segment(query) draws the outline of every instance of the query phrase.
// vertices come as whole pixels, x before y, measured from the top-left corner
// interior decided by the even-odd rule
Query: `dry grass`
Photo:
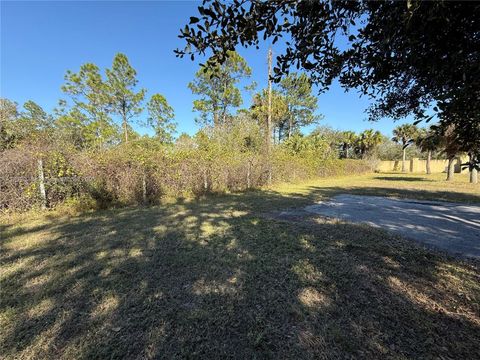
[[[283,185],[269,190],[230,195],[148,208],[105,211],[76,217],[44,216],[6,220],[1,224],[0,287],[0,355],[9,358],[163,358],[182,357],[226,358],[480,358],[480,266],[429,252],[399,238],[366,226],[320,221],[316,225],[269,220],[260,215],[265,212],[302,205],[339,192],[480,202],[480,187],[468,184],[465,175],[453,183],[440,181],[438,176],[376,174],[351,178],[325,179],[299,185]]]

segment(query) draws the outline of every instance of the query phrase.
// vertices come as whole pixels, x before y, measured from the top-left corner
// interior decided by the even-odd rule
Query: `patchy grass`
[[[299,185],[285,184],[269,190],[213,197],[199,201],[186,201],[157,207],[106,211],[75,217],[44,216],[1,223],[0,264],[0,353],[5,358],[170,358],[174,357],[245,358],[480,358],[480,266],[476,263],[463,261],[427,251],[399,238],[366,226],[319,220],[314,225],[270,220],[260,216],[263,212],[298,206],[341,192],[473,202],[480,202],[479,187],[468,184],[466,176],[458,176],[454,183],[439,182],[440,176],[392,174],[375,174],[351,178],[323,179]]]

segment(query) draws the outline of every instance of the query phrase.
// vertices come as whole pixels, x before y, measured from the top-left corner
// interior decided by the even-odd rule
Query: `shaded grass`
[[[268,190],[212,197],[205,199],[148,208],[111,210],[75,217],[40,217],[2,223],[0,250],[0,354],[7,358],[170,358],[174,357],[235,358],[426,358],[475,358],[480,356],[480,270],[479,265],[433,253],[374,228],[319,219],[314,223],[273,221],[260,216],[265,212],[300,206],[341,192],[440,200],[480,202],[479,190],[459,176],[454,183],[443,182],[434,176],[432,181],[395,179],[396,174],[381,174],[394,180],[374,179],[378,175],[318,180],[303,184],[285,184]]]
[[[395,182],[402,181],[436,181],[425,177],[420,177],[406,176],[400,177],[402,176],[394,176],[396,177],[390,176],[377,176],[373,178],[376,180],[397,181]]]

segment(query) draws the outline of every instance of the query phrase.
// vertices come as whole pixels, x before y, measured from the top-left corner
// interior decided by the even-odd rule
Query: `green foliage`
[[[312,131],[312,135],[315,135],[323,139],[329,146],[328,151],[330,156],[337,157],[341,157],[341,151],[343,136],[341,132],[332,128],[333,127],[322,125],[324,126],[318,126]]]
[[[418,135],[415,140],[415,144],[419,147],[422,152],[434,152],[439,150],[442,142],[442,139],[439,133],[433,128],[429,128],[428,130],[422,129],[419,130]]]
[[[308,136],[304,136],[300,133],[296,131],[290,138],[285,140],[282,146],[293,155],[305,157],[311,156],[317,159],[333,158],[333,154],[329,151],[330,147],[329,140],[317,133],[312,134]]]
[[[194,141],[191,136],[186,133],[182,132],[175,141],[175,146],[180,149],[185,148],[185,149],[189,148],[193,148],[195,145],[194,146]]]
[[[154,129],[156,138],[162,143],[173,143],[173,135],[176,130],[176,124],[174,121],[174,110],[168,103],[165,97],[160,94],[153,94],[147,105],[148,115],[147,124]]]
[[[139,115],[143,109],[141,105],[145,95],[145,90],[141,88],[138,92],[134,92],[137,85],[136,72],[130,64],[127,57],[123,54],[116,54],[111,69],[106,69],[106,78],[103,79],[99,68],[95,64],[89,63],[82,65],[78,73],[67,71],[62,91],[71,98],[72,104],[64,100],[60,101],[57,110],[57,125],[64,139],[72,143],[78,148],[82,149],[94,147],[100,148],[120,142],[120,129],[111,116],[118,116],[123,129],[123,137],[125,141],[138,137],[134,132],[129,121]]]
[[[68,111],[66,110],[64,102],[60,102],[60,107],[56,109],[56,132],[62,140],[66,143],[72,144],[76,149],[84,149],[92,146],[96,141],[96,132],[92,130],[92,125],[87,116],[76,107],[75,107]]]
[[[376,148],[375,153],[379,160],[388,160],[392,161],[401,159],[403,151],[401,145],[395,142],[390,139],[386,139]],[[410,146],[405,149],[406,153],[406,158],[418,158],[422,159],[426,157],[426,154],[422,152],[420,148],[416,146]],[[440,153],[436,152],[433,157],[437,158]]]
[[[231,109],[239,106],[243,103],[238,83],[244,79],[250,77],[252,71],[244,59],[237,52],[228,52],[226,61],[221,65],[209,68],[202,67],[195,75],[195,80],[188,84],[193,93],[201,97],[194,101],[193,110],[200,112],[200,121],[205,124],[210,124],[217,125],[226,123],[229,117]]]
[[[308,148],[309,150],[310,145],[308,139],[304,138],[301,134],[297,133],[292,136],[283,143],[283,146],[292,154],[293,154],[297,155],[306,152]]]
[[[272,90],[271,105],[271,120],[273,129],[278,129],[278,138],[280,142],[283,137],[285,123],[288,116],[288,108],[284,97],[278,90]],[[268,112],[268,90],[264,88],[261,92],[254,95],[251,107],[249,113],[264,129],[266,131]]]
[[[313,114],[317,108],[317,98],[312,95],[312,89],[311,84],[308,78],[305,74],[292,74],[281,81],[277,89],[272,89],[271,106],[271,119],[274,136],[274,140],[277,136],[279,142],[286,138],[290,138],[294,133],[299,131],[301,127],[309,125],[321,119],[321,116]],[[261,92],[254,95],[250,110],[250,114],[264,126],[266,126],[268,114],[268,90],[264,88]]]
[[[419,129],[415,125],[409,124],[405,124],[397,127],[393,130],[393,136],[392,140],[402,145],[403,149],[407,148],[410,145],[414,143],[419,135]]]
[[[52,129],[53,123],[53,117],[45,112],[41,106],[30,100],[23,105],[24,109],[25,110],[21,113],[21,117],[28,126],[30,131],[36,131],[40,132]]]
[[[53,117],[45,112],[41,106],[30,100],[24,103],[23,110],[19,112],[17,108],[17,104],[7,99],[1,99],[0,150],[4,150],[9,148],[13,148],[21,143],[39,144],[45,144],[51,138],[54,124]]]
[[[352,131],[345,131],[341,133],[341,137],[342,149],[344,153],[344,158],[349,158],[350,156],[350,149],[357,143],[358,139],[357,135]]]
[[[274,69],[276,81],[288,74],[291,68],[303,67],[321,90],[326,90],[336,78],[346,88],[356,88],[373,100],[368,116],[373,120],[388,117],[399,119],[413,114],[419,121],[433,119],[427,113],[432,109],[444,129],[453,126],[454,131],[451,135],[459,145],[480,157],[480,124],[477,117],[480,112],[480,78],[477,73],[480,54],[480,38],[477,33],[480,26],[480,8],[476,2],[430,1],[288,1],[251,1],[248,7],[238,0],[226,4],[219,0],[211,0],[203,3],[198,9],[200,16],[191,18],[190,24],[182,28],[180,36],[186,40],[185,48],[175,50],[178,57],[189,55],[193,60],[196,53],[212,52],[206,65],[217,66],[225,61],[227,52],[239,46],[258,46],[262,40],[271,39],[273,43],[285,37],[283,52],[277,56],[277,65]]]
[[[18,104],[9,100],[4,98],[0,98],[0,151],[14,147],[16,142],[18,141],[18,137],[19,129],[17,125],[18,113]]]
[[[107,85],[103,80],[97,66],[91,63],[88,63],[81,66],[79,72],[75,73],[68,71],[65,76],[65,83],[62,87],[62,91],[69,96],[73,103],[69,108],[67,101],[61,101],[58,111],[61,118],[61,125],[68,137],[73,137],[78,146],[83,147],[94,147],[101,148],[107,145],[118,141],[118,129],[111,119],[109,111],[109,100],[107,94]]]
[[[452,159],[464,150],[461,143],[457,141],[457,138],[455,132],[455,127],[453,126],[446,127],[448,128],[441,127],[437,130],[441,133],[441,144],[442,150],[448,159]]]
[[[317,108],[317,98],[312,93],[312,86],[310,80],[307,75],[303,73],[299,74],[295,73],[291,73],[280,81],[279,86],[279,91],[284,97],[287,108],[287,113],[286,126],[288,130],[288,137],[289,137],[302,126],[306,126],[318,121],[321,117],[314,114],[314,113]]]
[[[375,131],[372,129],[368,129],[359,134],[357,141],[357,148],[360,155],[363,158],[371,154],[378,145],[382,143],[384,139],[382,135],[379,131]]]
[[[128,142],[128,127],[130,119],[138,115],[142,110],[141,103],[144,98],[146,90],[142,89],[135,93],[135,88],[138,82],[136,78],[136,72],[130,64],[127,57],[123,54],[119,53],[114,58],[112,68],[106,70],[106,78],[105,89],[106,91],[105,96],[108,102],[111,112],[121,117],[125,141]]]

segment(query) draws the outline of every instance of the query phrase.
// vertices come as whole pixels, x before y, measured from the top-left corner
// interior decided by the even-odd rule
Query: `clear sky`
[[[139,86],[148,89],[148,94],[162,93],[174,108],[179,132],[195,133],[198,129],[194,120],[196,115],[192,110],[192,102],[195,98],[187,86],[198,69],[199,62],[176,58],[172,50],[184,44],[178,37],[179,31],[196,12],[196,8],[201,2],[185,1],[173,1],[139,2],[89,1],[75,2],[71,1],[33,2],[7,1],[1,0],[1,80],[0,95],[22,104],[30,99],[51,112],[63,95],[60,89],[66,70],[78,71],[81,64],[92,61],[102,69],[110,67],[114,55],[119,52],[125,53],[138,74]],[[354,92],[345,93],[338,85],[334,85],[329,92],[319,95],[319,112],[326,117],[321,123],[339,129],[360,131],[367,128],[377,129],[389,136],[393,127],[399,124],[387,119],[374,123],[366,122],[364,110],[368,107],[368,100],[360,97]],[[260,50],[239,48],[239,53],[245,57],[253,72],[252,78],[258,83],[258,89],[266,85],[267,75],[266,54],[269,43],[264,43]],[[251,95],[244,92],[244,107],[250,103]],[[137,126],[140,132],[146,131]],[[282,49],[274,48],[277,52]]]

